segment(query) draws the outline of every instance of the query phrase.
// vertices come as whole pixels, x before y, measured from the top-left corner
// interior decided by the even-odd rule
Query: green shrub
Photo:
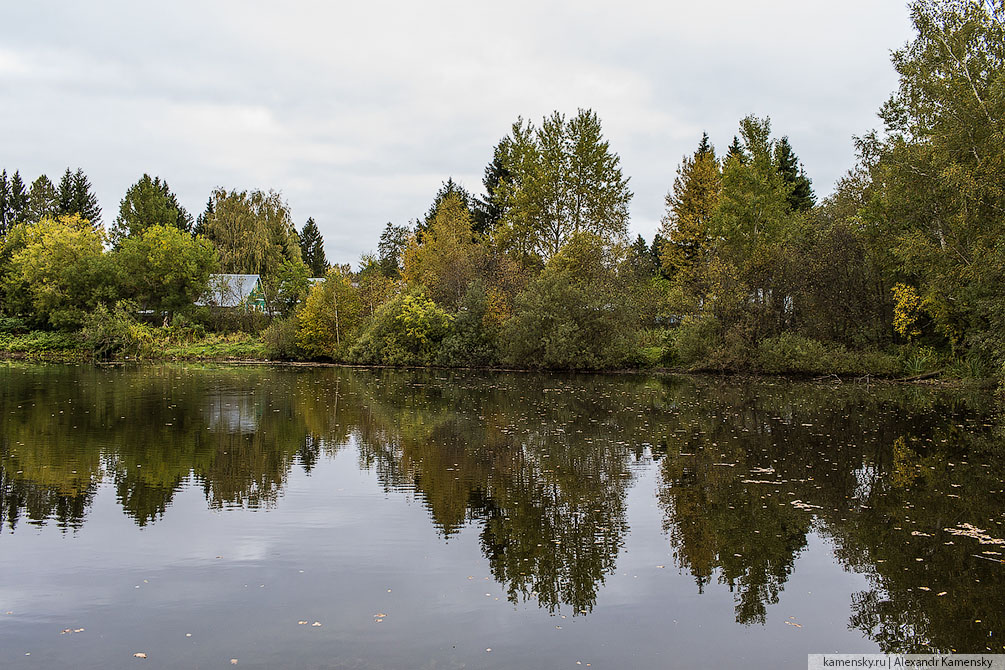
[[[678,327],[668,333],[668,344],[664,358],[664,363],[670,365],[682,365],[688,367],[704,367],[708,365],[709,357],[713,347],[717,346],[721,341],[718,321],[713,317],[686,317]]]
[[[266,355],[271,359],[286,360],[302,360],[305,356],[304,350],[298,342],[298,334],[300,327],[299,319],[293,316],[288,318],[274,321],[261,335]]]
[[[139,359],[149,356],[153,349],[154,338],[150,328],[138,322],[133,315],[135,308],[134,303],[119,300],[112,309],[101,303],[89,314],[85,317],[82,333],[85,344],[90,348],[95,359],[103,360],[121,356],[127,359]]]
[[[435,361],[440,344],[449,331],[452,317],[420,291],[398,295],[380,307],[349,352],[349,358],[359,363],[397,365],[429,365]]]
[[[19,317],[9,316],[0,316],[0,333],[7,334],[20,334],[27,333],[29,329],[25,320]]]
[[[437,364],[445,366],[487,366],[496,364],[499,358],[498,345],[499,327],[489,306],[489,295],[482,280],[478,279],[470,285],[453,320],[452,327],[441,343],[436,356]]]
[[[846,374],[891,376],[897,374],[900,369],[900,363],[896,356],[873,350],[853,351],[839,344],[830,344],[787,332],[776,337],[763,339],[757,346],[757,365],[760,371],[775,374]]]
[[[593,291],[564,272],[544,273],[516,297],[515,313],[505,324],[503,331],[507,362],[518,366],[535,368],[598,369],[623,365],[630,361],[633,344],[632,316],[624,301],[607,300],[602,292]]]

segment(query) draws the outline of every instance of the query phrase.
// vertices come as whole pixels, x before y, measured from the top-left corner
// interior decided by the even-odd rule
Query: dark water
[[[171,366],[124,369],[13,365],[0,369],[0,668],[226,668],[355,668],[805,668],[807,653],[885,651],[1004,652],[1005,621],[1005,432],[989,398],[903,387],[697,380],[674,377],[593,376]]]

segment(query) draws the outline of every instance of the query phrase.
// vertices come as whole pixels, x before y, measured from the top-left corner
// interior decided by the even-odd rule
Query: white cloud
[[[519,114],[535,121],[555,109],[572,115],[579,106],[596,109],[635,192],[632,229],[652,237],[678,162],[707,130],[720,149],[729,143],[739,119],[748,114],[770,115],[777,135],[788,134],[820,193],[853,162],[850,136],[876,126],[875,111],[896,84],[887,53],[910,37],[906,11],[900,1],[823,3],[802,0],[679,2],[514,2],[481,4],[439,0],[424,3],[214,2],[181,1],[160,6],[123,1],[62,6],[58,14],[38,3],[21,3],[5,10],[0,57],[0,141],[7,170],[58,175],[67,166],[82,166],[93,181],[109,222],[125,189],[145,171],[165,177],[190,209],[200,211],[212,187],[282,189],[299,224],[313,215],[327,238],[329,259],[347,263],[374,246],[384,221],[402,223],[425,212],[440,181],[451,175],[476,191],[493,147]]]

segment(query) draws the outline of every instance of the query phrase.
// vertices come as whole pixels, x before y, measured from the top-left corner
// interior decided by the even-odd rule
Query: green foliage
[[[442,199],[420,244],[416,236],[405,251],[403,276],[408,283],[426,287],[431,298],[439,304],[455,309],[463,298],[481,263],[484,247],[478,243],[472,230],[469,210],[460,197],[454,194],[448,194]]]
[[[815,196],[812,189],[811,181],[806,175],[802,165],[793,151],[787,137],[782,137],[774,146],[774,158],[777,168],[789,190],[788,201],[791,210],[804,212],[812,209],[815,203]]]
[[[27,209],[23,220],[27,222],[36,222],[48,217],[55,218],[58,214],[58,201],[55,187],[45,174],[38,177],[32,184],[28,194]]]
[[[16,249],[12,251],[4,278],[5,303],[9,313],[25,317],[38,326],[49,326],[59,329],[72,329],[80,326],[85,316],[100,301],[115,298],[114,274],[103,248],[104,235],[78,216],[62,216],[55,220],[47,219],[32,225],[21,224],[6,240]]]
[[[535,255],[545,260],[558,253],[570,236],[581,231],[590,232],[610,240],[623,240],[627,233],[628,209],[632,194],[620,168],[620,160],[603,138],[599,119],[594,112],[582,109],[568,122],[558,111],[545,118],[539,129],[520,119],[513,125],[511,134],[499,144],[502,166],[506,173],[493,195],[494,202],[502,212],[500,224],[495,236],[499,243],[521,258]]]
[[[272,315],[289,316],[300,302],[306,298],[310,287],[308,280],[311,269],[301,261],[284,260],[280,266],[274,270],[273,274],[263,275],[260,279],[260,283],[265,306],[266,312]]]
[[[140,235],[153,226],[170,226],[186,232],[191,230],[193,223],[191,215],[180,204],[166,182],[157,177],[151,179],[148,174],[144,174],[141,178],[129,188],[120,203],[119,212],[110,234],[113,243],[117,246],[126,238]]]
[[[346,354],[355,341],[364,321],[364,307],[358,289],[353,285],[352,276],[342,268],[337,266],[330,270],[324,282],[312,287],[298,315],[299,325],[297,343],[307,355],[313,358],[324,358],[336,360],[346,360]]]
[[[494,308],[492,298],[482,280],[476,280],[470,284],[454,318],[451,330],[443,340],[436,356],[436,364],[446,366],[491,366],[499,361],[499,340],[501,325],[498,313]]]
[[[136,360],[147,357],[153,350],[154,338],[150,328],[138,322],[133,315],[137,308],[135,303],[120,300],[110,310],[104,303],[100,304],[89,314],[85,317],[82,330],[83,341],[90,348],[95,359],[102,360],[117,358]]]
[[[56,199],[59,215],[71,216],[78,215],[93,226],[98,226],[101,222],[101,209],[88,179],[80,167],[73,173],[67,168],[57,188]]]
[[[23,318],[12,316],[0,316],[0,334],[22,334],[28,332],[29,328],[27,323]]]
[[[756,365],[759,370],[770,373],[817,374],[843,374],[892,376],[900,371],[899,359],[895,356],[876,351],[850,351],[841,345],[825,343],[791,333],[784,333],[776,337],[763,339],[758,343]]]
[[[302,259],[309,269],[311,277],[323,277],[329,269],[329,264],[325,255],[323,238],[319,229],[313,218],[308,218],[299,236]]]
[[[222,272],[268,275],[277,271],[284,261],[301,262],[301,253],[298,236],[290,216],[289,208],[278,192],[246,191],[227,191],[223,189],[216,189],[211,196],[211,211],[207,212],[204,224],[205,234],[213,243],[219,251]]]
[[[82,351],[83,344],[78,333],[73,333],[50,331],[32,331],[20,333],[0,333],[0,351],[6,352],[10,354],[25,354],[32,358],[47,355],[52,355],[56,358],[61,358],[60,354],[72,354]]]
[[[152,310],[156,315],[191,310],[195,301],[207,291],[210,275],[218,265],[217,254],[211,243],[203,238],[195,238],[173,224],[166,225],[154,224],[120,240],[120,247],[112,256],[119,273],[123,294],[137,303],[142,310]]]
[[[402,265],[402,258],[412,233],[408,226],[395,226],[388,222],[379,237],[377,261],[381,272],[389,278],[396,279],[400,276]]]
[[[598,369],[622,364],[629,354],[630,346],[625,328],[628,315],[624,313],[624,305],[597,300],[585,286],[566,273],[556,272],[545,274],[532,282],[525,291],[517,296],[514,315],[504,326],[505,363],[523,367],[545,368]]]
[[[662,270],[669,276],[679,273],[685,273],[680,282],[693,283],[694,275],[704,264],[710,251],[710,224],[718,205],[722,186],[721,170],[707,134],[703,134],[702,141],[693,156],[685,157],[682,161],[671,192],[667,194],[665,199],[667,211],[662,220],[661,233],[664,243],[660,249]]]
[[[448,200],[452,202],[451,208],[459,205],[470,220],[474,199],[464,187],[454,182],[452,178],[448,178],[441,186],[434,198],[433,202],[421,221],[417,221],[415,235],[421,242],[426,233],[433,225],[442,207]]]
[[[899,87],[880,112],[886,126],[886,137],[866,136],[858,145],[873,188],[862,216],[877,231],[876,246],[892,246],[892,279],[915,287],[930,325],[922,328],[921,338],[939,337],[960,358],[970,349],[981,349],[982,355],[1005,356],[1005,337],[996,317],[1002,303],[1000,289],[1005,276],[1001,238],[1005,220],[1005,139],[1002,129],[1005,107],[1005,31],[1000,3],[917,0],[909,5],[917,37],[893,54],[893,64],[900,77]]]
[[[362,363],[396,365],[429,365],[435,362],[440,343],[448,333],[453,318],[419,290],[399,295],[387,302],[377,311],[349,353],[350,359]]]
[[[295,316],[287,318],[274,320],[263,332],[261,336],[266,356],[271,359],[282,360],[302,360],[307,354],[299,342],[300,320]]]
[[[681,365],[688,368],[699,368],[707,366],[712,351],[720,340],[719,323],[712,316],[687,316],[679,326],[670,331],[664,362],[670,365]]]

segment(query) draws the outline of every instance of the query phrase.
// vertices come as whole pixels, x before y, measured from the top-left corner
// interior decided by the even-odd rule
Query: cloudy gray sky
[[[821,195],[853,162],[852,136],[878,126],[876,111],[897,84],[888,55],[912,36],[906,7],[900,0],[641,1],[335,2],[178,1],[153,3],[131,1],[4,3],[0,11],[0,167],[19,171],[29,182],[43,172],[55,181],[67,166],[83,168],[90,178],[110,226],[125,190],[144,172],[164,177],[193,215],[201,211],[212,187],[278,189],[287,199],[299,228],[312,215],[324,233],[329,261],[356,263],[361,253],[374,249],[384,222],[406,223],[426,211],[440,183],[450,176],[475,192],[494,146],[519,115],[537,121],[555,109],[571,115],[580,107],[596,110],[634,192],[631,230],[651,239],[663,213],[663,200],[682,156],[693,151],[705,129],[721,151],[730,142],[743,115],[770,116],[776,136],[787,135]]]

